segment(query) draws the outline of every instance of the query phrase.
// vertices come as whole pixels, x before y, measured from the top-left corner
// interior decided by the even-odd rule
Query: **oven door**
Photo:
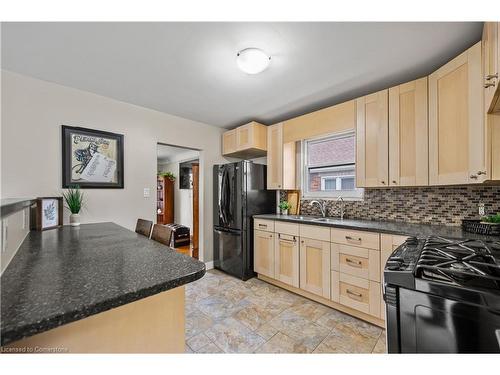
[[[399,296],[398,306],[399,314],[400,345],[402,353],[500,353],[500,312],[489,310],[483,306],[449,299],[417,291],[399,288],[398,292]]]

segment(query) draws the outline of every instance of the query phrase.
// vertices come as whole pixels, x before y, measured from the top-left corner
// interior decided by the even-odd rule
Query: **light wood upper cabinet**
[[[389,159],[388,130],[388,90],[384,90],[363,97],[356,100],[357,115],[356,128],[356,139],[357,143],[356,156],[356,185],[359,187],[379,187],[388,186],[389,175],[388,170]]]
[[[481,72],[481,43],[479,42],[429,76],[429,181],[431,185],[444,185],[474,183],[482,182],[487,179],[485,135],[483,104],[483,92]]]
[[[227,155],[235,153],[237,149],[236,146],[236,129],[235,129],[224,132],[222,136],[222,153],[223,155]]]
[[[500,94],[499,81],[499,76],[500,46],[499,31],[500,33],[500,23],[496,22],[485,22],[483,27],[482,46],[483,79],[485,111],[491,113],[500,112],[500,102],[499,98]]]
[[[307,238],[300,238],[300,288],[311,293],[321,296],[325,298],[330,298],[330,278],[331,274],[330,265],[330,242],[315,240]]]
[[[389,186],[423,186],[428,185],[428,127],[427,76],[389,89]]]
[[[274,242],[275,234],[267,231],[254,230],[254,271],[260,274],[273,278],[275,277],[275,261]]]
[[[275,238],[275,279],[297,288],[299,287],[299,248],[298,237],[284,234],[278,233]]]
[[[270,190],[276,190],[281,189],[288,190],[292,190],[296,189],[296,147],[295,142],[291,142],[283,143],[283,123],[280,123],[267,127],[268,148],[267,153],[267,188]]]
[[[267,132],[268,145],[267,160],[267,189],[274,190],[281,189],[283,182],[283,123],[279,123],[268,127]]]
[[[222,136],[222,143],[223,155],[227,156],[243,158],[254,158],[267,155],[267,126],[255,122],[250,123],[226,132]]]

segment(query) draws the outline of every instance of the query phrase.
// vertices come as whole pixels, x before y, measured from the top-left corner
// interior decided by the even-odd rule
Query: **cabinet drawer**
[[[332,271],[331,282],[332,280],[332,301],[336,299],[340,304],[376,317],[380,317],[380,296],[381,294],[380,283],[345,274],[337,271]]]
[[[377,233],[343,229],[331,228],[331,242],[353,246],[373,249],[378,250],[380,249],[379,238],[379,234]]]
[[[254,229],[257,230],[272,232],[274,232],[275,224],[275,222],[271,220],[258,219],[254,219]]]
[[[370,280],[380,282],[380,252],[376,250],[356,247],[347,245],[343,245],[332,243],[331,248],[331,260],[332,270]]]
[[[285,234],[293,236],[298,236],[299,234],[299,224],[276,221],[274,224],[274,231],[277,233]]]
[[[300,228],[299,229],[300,233],[300,237],[302,237],[319,240],[322,241],[330,241],[330,228],[321,226],[308,225],[300,224]]]

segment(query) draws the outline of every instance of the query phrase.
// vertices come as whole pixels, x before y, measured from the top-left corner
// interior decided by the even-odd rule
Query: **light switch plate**
[[[146,198],[150,197],[150,188],[144,188],[143,194],[144,198]]]

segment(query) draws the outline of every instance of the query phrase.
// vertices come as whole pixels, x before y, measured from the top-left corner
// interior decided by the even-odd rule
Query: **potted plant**
[[[288,211],[291,207],[291,204],[287,201],[281,201],[279,205],[280,211],[281,209],[281,214],[286,215],[288,215]]]
[[[71,212],[70,219],[70,226],[80,226],[80,217],[79,213],[82,207],[83,199],[83,192],[79,188],[79,186],[75,186],[66,190],[66,191],[62,193],[64,199],[67,207]]]
[[[481,218],[481,223],[485,224],[496,225],[500,225],[500,213],[496,213],[498,214],[485,216]]]
[[[162,177],[166,177],[167,179],[171,181],[175,181],[176,179],[175,175],[171,172],[161,172],[157,174]]]

